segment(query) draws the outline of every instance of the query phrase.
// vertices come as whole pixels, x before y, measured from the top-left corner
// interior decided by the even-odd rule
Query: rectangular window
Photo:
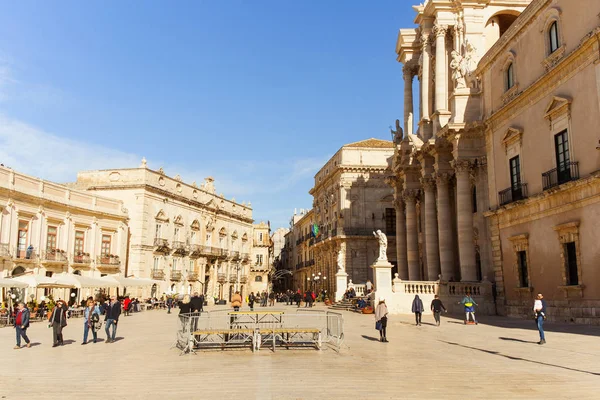
[[[190,264],[189,266],[190,272],[191,272],[195,271],[195,267],[194,262],[193,260],[190,260]]]
[[[177,241],[179,240],[179,235],[180,229],[177,227],[175,227],[174,230],[174,240]]]
[[[48,251],[52,251],[57,249],[57,227],[49,226],[48,225],[47,238],[47,243],[46,250]]]
[[[520,160],[520,156],[515,156],[509,160],[509,164],[512,200],[514,201],[523,200],[523,194],[521,182]]]
[[[155,238],[162,238],[161,235],[162,228],[162,224],[156,224],[155,231]]]
[[[177,260],[178,262],[177,258],[173,258],[172,268],[175,272],[177,269]]]
[[[263,240],[263,233],[259,233],[259,242],[262,242]]]
[[[568,135],[567,129],[559,134],[555,135],[555,152],[557,172],[557,176],[558,184],[561,184],[571,180],[571,174],[570,167],[571,167],[569,150]]]
[[[103,256],[107,256],[111,254],[111,235],[102,235],[101,250],[101,255]]]
[[[19,221],[18,238],[18,250],[23,252],[27,249],[28,229],[29,223],[25,221]]]
[[[160,261],[158,257],[154,257],[154,270],[158,270],[159,268],[160,263],[159,265],[159,263]]]
[[[519,272],[520,287],[529,287],[528,267],[527,264],[527,251],[517,251],[517,257]]]
[[[83,231],[76,231],[75,234],[74,253],[75,255],[79,255],[84,252],[84,243],[85,235]]]
[[[191,244],[195,244],[196,234],[195,230],[194,232],[193,230],[190,235]]]
[[[567,278],[567,285],[579,285],[578,274],[577,262],[576,247],[575,242],[569,242],[564,244],[564,250],[566,258]]]
[[[211,246],[211,233],[207,233],[206,236],[206,244],[207,246]]]
[[[256,255],[256,264],[258,265],[262,265],[263,263],[263,256],[261,255]]]
[[[394,208],[386,208],[385,211],[386,233],[386,235],[390,236],[395,236],[396,234],[396,212]]]

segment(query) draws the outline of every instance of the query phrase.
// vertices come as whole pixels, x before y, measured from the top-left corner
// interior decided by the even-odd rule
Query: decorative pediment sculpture
[[[193,221],[190,227],[191,229],[195,231],[199,231],[200,229],[200,223],[197,219]]]
[[[169,220],[169,219],[166,215],[164,211],[161,208],[155,217],[155,219],[164,222],[168,222]]]
[[[179,225],[183,225],[183,219],[181,215],[179,215],[173,220],[174,224]]]

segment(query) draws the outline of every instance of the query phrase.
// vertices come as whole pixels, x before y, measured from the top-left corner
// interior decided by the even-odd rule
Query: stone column
[[[414,113],[413,108],[413,86],[414,68],[411,62],[407,62],[403,67],[404,85],[404,129],[405,135],[409,134],[413,134],[413,117]]]
[[[444,110],[448,110],[448,95],[447,97],[448,81],[446,59],[446,41],[445,39],[448,26],[437,24],[434,27],[434,33],[436,38],[435,61],[435,99],[436,111]]]
[[[472,199],[470,176],[472,165],[469,160],[460,159],[452,162],[456,174],[457,186],[457,215],[458,235],[459,255],[461,275],[461,281],[473,282],[477,281],[476,264],[475,249],[474,245]]]
[[[452,175],[448,173],[437,173],[437,202],[438,222],[439,244],[439,253],[442,279],[447,281],[454,277],[454,261],[453,248],[452,225],[449,191],[449,182]]]
[[[406,207],[406,222],[407,244],[407,259],[409,280],[421,280],[419,261],[418,236],[417,223],[416,200],[419,190],[411,189],[409,190],[404,190],[404,200]]]
[[[431,48],[429,38],[429,34],[424,34],[421,36],[422,48],[422,62],[421,69],[422,67],[421,90],[421,97],[420,101],[422,110],[421,118],[429,119],[431,111],[429,107],[430,106],[429,91],[430,71],[430,54]]]
[[[431,177],[421,178],[424,191],[425,234],[428,280],[437,280],[440,273],[439,244],[438,237],[438,227],[436,211],[435,186],[435,180]]]
[[[396,243],[397,255],[398,273],[401,280],[408,280],[407,248],[406,221],[404,210],[404,203],[401,198],[398,198],[395,203],[396,219]]]

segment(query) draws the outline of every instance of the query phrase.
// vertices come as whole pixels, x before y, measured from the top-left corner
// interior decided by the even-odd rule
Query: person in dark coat
[[[256,298],[253,292],[251,292],[248,298],[248,302],[250,309],[250,311],[253,311],[254,304],[256,300]]]
[[[179,315],[191,313],[192,309],[191,299],[189,295],[185,295],[182,300],[178,303],[179,311]]]
[[[106,305],[105,310],[105,331],[107,336],[106,343],[113,343],[116,338],[116,333],[118,321],[119,317],[121,313],[121,303],[117,300],[116,296],[113,295],[109,304]],[[109,329],[112,325],[112,334],[109,333]]]
[[[62,329],[67,326],[67,306],[63,300],[58,300],[58,301],[52,311],[49,321],[53,331],[53,347],[57,347],[59,344],[63,346],[64,342],[62,333]]]
[[[440,324],[440,317],[441,311],[447,312],[447,310],[440,299],[439,300],[439,295],[435,295],[430,307],[432,312],[433,312],[435,321],[437,326],[441,325]]]
[[[420,299],[418,295],[415,295],[415,297],[412,304],[412,312],[415,313],[416,324],[417,326],[421,326],[421,319],[424,308],[422,300]]]
[[[202,312],[203,310],[203,301],[198,294],[198,292],[194,292],[193,296],[190,303],[191,305],[191,311],[194,312]]]

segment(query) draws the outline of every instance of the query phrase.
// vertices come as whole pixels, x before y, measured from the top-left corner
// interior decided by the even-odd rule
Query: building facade
[[[77,182],[72,186],[123,201],[129,212],[130,220],[129,261],[128,275],[138,277],[150,278],[163,282],[147,289],[140,289],[140,296],[159,296],[165,293],[179,293],[204,292],[208,297],[229,300],[235,289],[247,294],[254,245],[251,205],[225,199],[223,195],[216,192],[213,179],[208,177],[202,185],[184,183],[179,176],[168,177],[161,168],[157,171],[150,170],[144,159],[139,168],[86,171],[78,173]]]
[[[598,324],[600,291],[595,263],[599,253],[592,244],[596,235],[592,225],[598,215],[597,201],[598,139],[589,128],[597,125],[600,117],[599,20],[600,4],[591,0],[573,2],[556,0],[470,1],[430,0],[415,8],[417,29],[400,29],[397,45],[398,61],[404,64],[404,129],[396,128],[392,183],[395,194],[399,275],[401,279],[475,282],[494,281],[498,312],[509,315],[528,316],[534,291],[543,292],[549,302],[551,319]],[[413,83],[417,76],[419,85],[418,128],[414,131]]]
[[[64,185],[49,182],[23,174],[8,168],[0,167],[0,276],[7,277],[31,274],[47,276],[65,272],[92,277],[123,275],[128,268],[127,248],[128,232],[128,214],[122,201],[70,188]],[[40,296],[44,294],[44,289],[35,290],[27,289],[19,292],[20,301],[30,295]],[[78,289],[72,289],[73,297],[79,297]],[[87,290],[85,295],[94,295]],[[68,293],[63,293],[64,299]]]
[[[262,222],[254,225],[253,234],[253,243],[250,270],[250,291],[255,293],[270,290],[270,277],[273,272],[273,247],[270,235],[270,226],[266,223]]]
[[[314,186],[309,192],[313,197],[313,208],[296,220],[290,233],[293,239],[289,242],[293,247],[291,263],[295,263],[294,288],[326,290],[332,295],[336,289],[336,275],[340,261],[348,274],[348,278],[355,283],[363,283],[372,278],[372,272],[370,266],[378,257],[378,242],[372,232],[380,230],[388,235],[388,257],[391,263],[396,265],[395,237],[396,231],[396,218],[393,202],[393,189],[385,182],[394,152],[393,142],[377,139],[370,139],[345,145],[315,174]],[[319,232],[315,238],[310,232],[313,225],[317,225]]]

